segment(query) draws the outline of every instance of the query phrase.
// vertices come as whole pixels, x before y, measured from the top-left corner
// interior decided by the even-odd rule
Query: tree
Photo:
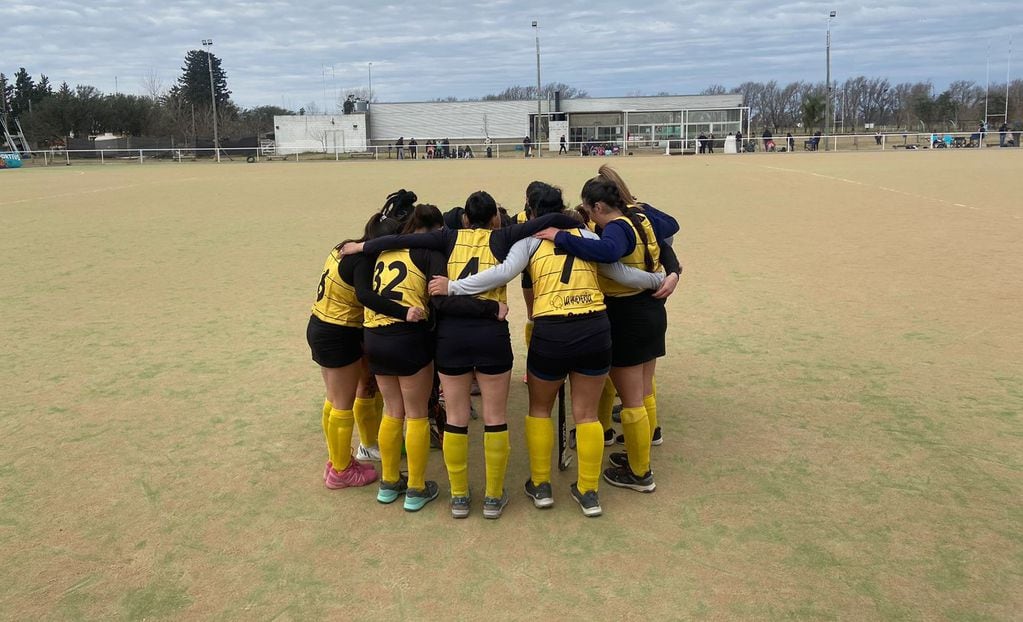
[[[15,75],[15,79],[13,96],[11,102],[11,110],[16,116],[30,112],[34,94],[35,94],[35,83],[24,67],[21,67]]]
[[[0,72],[0,114],[6,114],[9,110],[12,102],[14,91],[14,87],[10,84],[6,75]]]
[[[814,127],[823,123],[825,114],[825,106],[824,95],[817,93],[812,93],[803,98],[802,107],[802,121],[805,127],[808,131]]]
[[[509,87],[498,93],[486,95],[480,98],[484,101],[537,100],[537,87],[532,86],[515,86]],[[560,91],[563,99],[585,98],[589,96],[586,91],[558,82],[553,82],[542,86],[540,93],[541,97],[554,96],[555,92]]]
[[[176,94],[180,94],[184,101],[197,107],[204,106],[210,106],[211,98],[209,63],[212,63],[213,83],[217,107],[228,102],[231,92],[227,88],[226,74],[221,67],[221,61],[217,56],[202,50],[190,50],[185,56],[185,65],[182,69],[182,75],[178,78],[177,83],[171,90]]]

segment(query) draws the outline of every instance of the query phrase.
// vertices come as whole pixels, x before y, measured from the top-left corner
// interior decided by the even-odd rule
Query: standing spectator
[[[426,143],[426,159],[434,159],[436,141],[432,139],[428,139]]]
[[[530,157],[531,153],[532,142],[531,138],[527,135],[523,140],[524,156],[526,158]]]
[[[710,154],[714,153],[714,143],[715,137],[713,133],[711,133],[707,141],[707,148],[706,153],[710,153]]]
[[[982,121],[979,125],[978,129],[979,139],[979,146],[983,147],[986,133],[987,129],[987,125],[986,121]]]
[[[442,158],[450,158],[450,142],[448,138],[444,138],[442,142]]]
[[[417,149],[418,143],[413,136],[409,142],[409,151],[410,155],[413,160],[417,159]]]
[[[765,152],[769,151],[769,147],[768,143],[772,142],[773,135],[770,129],[765,128],[762,134],[762,139]]]
[[[706,153],[707,145],[707,137],[704,132],[700,132],[697,138],[697,149],[699,154],[703,154]]]
[[[1023,122],[1018,120],[1014,122],[1013,127],[1014,140],[1016,148],[1021,147],[1021,135],[1023,135]]]
[[[1001,148],[1005,146],[1006,137],[1009,130],[1009,127],[1007,123],[1003,122],[1003,124],[998,128],[999,134],[999,145]]]
[[[559,155],[563,154],[567,154],[567,145],[566,138],[563,134],[559,140]]]
[[[882,143],[882,135],[879,129],[875,131],[874,139],[875,138],[876,145],[880,146]]]
[[[787,148],[789,152],[794,151],[794,145],[795,143],[794,138],[791,132],[787,132],[786,137]]]
[[[744,150],[743,141],[743,135],[740,129],[735,134],[737,149],[737,153],[741,154]]]
[[[395,145],[397,152],[397,159],[400,160],[404,159],[404,140],[403,136],[396,141]]]

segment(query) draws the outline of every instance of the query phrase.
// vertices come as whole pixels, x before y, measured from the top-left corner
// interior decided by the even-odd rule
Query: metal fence
[[[638,140],[566,142],[563,149],[551,149],[547,144],[525,146],[520,143],[497,142],[485,143],[464,143],[447,147],[419,145],[414,152],[406,145],[401,148],[390,145],[367,145],[357,149],[311,152],[284,155],[254,147],[212,148],[169,148],[61,149],[37,150],[22,154],[25,167],[126,162],[141,164],[182,163],[201,161],[293,162],[375,160],[419,160],[545,157],[612,157],[643,154],[704,155],[727,153],[774,153],[883,151],[929,149],[968,150],[1020,146],[1021,132],[972,132],[956,133],[925,133],[844,134],[824,136],[804,135],[743,138],[741,146],[733,136],[645,141]]]

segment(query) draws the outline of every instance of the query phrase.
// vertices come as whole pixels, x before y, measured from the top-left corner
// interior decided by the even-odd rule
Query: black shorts
[[[360,360],[363,354],[363,329],[359,327],[350,327],[338,325],[323,321],[315,315],[311,315],[307,327],[307,341],[311,350],[312,359],[322,367],[331,368],[338,368],[345,367]]]
[[[556,317],[542,317],[535,320],[527,361],[527,368],[530,373],[544,380],[557,381],[572,372],[593,376],[599,376],[607,373],[611,365],[611,353],[612,349],[609,320],[605,312],[599,312],[580,316]]]
[[[439,373],[452,376],[465,374],[475,370],[483,374],[492,375],[502,374],[512,369],[514,358],[511,345],[508,323],[494,319],[474,318],[443,318],[438,322],[436,340],[436,366]]]
[[[617,367],[628,367],[642,364],[666,355],[665,336],[667,328],[667,319],[664,299],[655,299],[648,291],[628,297],[605,297],[607,312],[611,324],[612,354],[612,366]]]
[[[371,373],[384,376],[412,376],[434,360],[434,343],[433,334],[425,322],[409,323],[402,322],[382,327],[365,329],[365,349]]]

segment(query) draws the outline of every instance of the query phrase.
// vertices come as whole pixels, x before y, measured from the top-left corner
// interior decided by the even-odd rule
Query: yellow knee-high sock
[[[531,337],[533,332],[534,322],[531,320],[527,320],[524,328],[525,338],[525,344],[528,349],[531,342]]]
[[[650,463],[651,433],[646,408],[641,407],[623,408],[621,412],[624,436],[629,465],[634,474],[641,476],[645,475],[649,470]]]
[[[381,457],[381,479],[389,483],[396,483],[400,477],[400,469],[402,442],[402,420],[385,415],[382,419],[378,434],[378,441]]]
[[[416,419],[407,419],[406,442],[406,455],[408,470],[408,486],[412,489],[423,489],[425,485],[425,475],[430,448],[430,440],[429,419],[424,417]]]
[[[551,454],[554,443],[554,430],[552,420],[548,418],[537,418],[527,415],[525,426],[526,441],[529,458],[531,478],[534,485],[549,482],[551,473]]]
[[[614,385],[610,378],[606,378],[598,405],[598,412],[597,410],[598,419],[602,426],[603,430],[609,430],[612,426],[612,414],[616,392]]]
[[[484,441],[486,474],[486,496],[500,498],[504,493],[504,482],[510,450],[510,442],[507,424],[485,425]]]
[[[656,398],[657,392],[656,377],[652,377],[652,393],[655,398]]]
[[[329,400],[325,399],[322,412],[322,425],[324,437],[327,443],[328,455],[332,458],[330,455],[330,438],[328,434],[328,429],[330,412],[332,408],[332,404]]]
[[[352,410],[345,410],[331,409],[328,427],[329,440],[333,441],[333,453],[331,457],[333,469],[339,472],[344,470],[349,466],[351,458],[351,442],[354,425],[354,418]]]
[[[443,442],[443,454],[448,474],[451,492],[451,496],[467,496],[469,492],[467,471],[468,453],[468,428],[447,424],[444,429]]]
[[[375,398],[356,398],[353,409],[355,421],[359,432],[360,442],[363,446],[370,447],[377,445],[377,440],[379,429],[379,421],[377,417],[375,405]]]
[[[658,425],[657,410],[656,398],[654,394],[644,396],[643,404],[647,414],[648,424],[651,431],[651,436]]]
[[[597,491],[604,446],[603,442],[604,438],[603,430],[599,422],[591,422],[576,425],[577,456],[578,464],[577,487],[581,493]]]

